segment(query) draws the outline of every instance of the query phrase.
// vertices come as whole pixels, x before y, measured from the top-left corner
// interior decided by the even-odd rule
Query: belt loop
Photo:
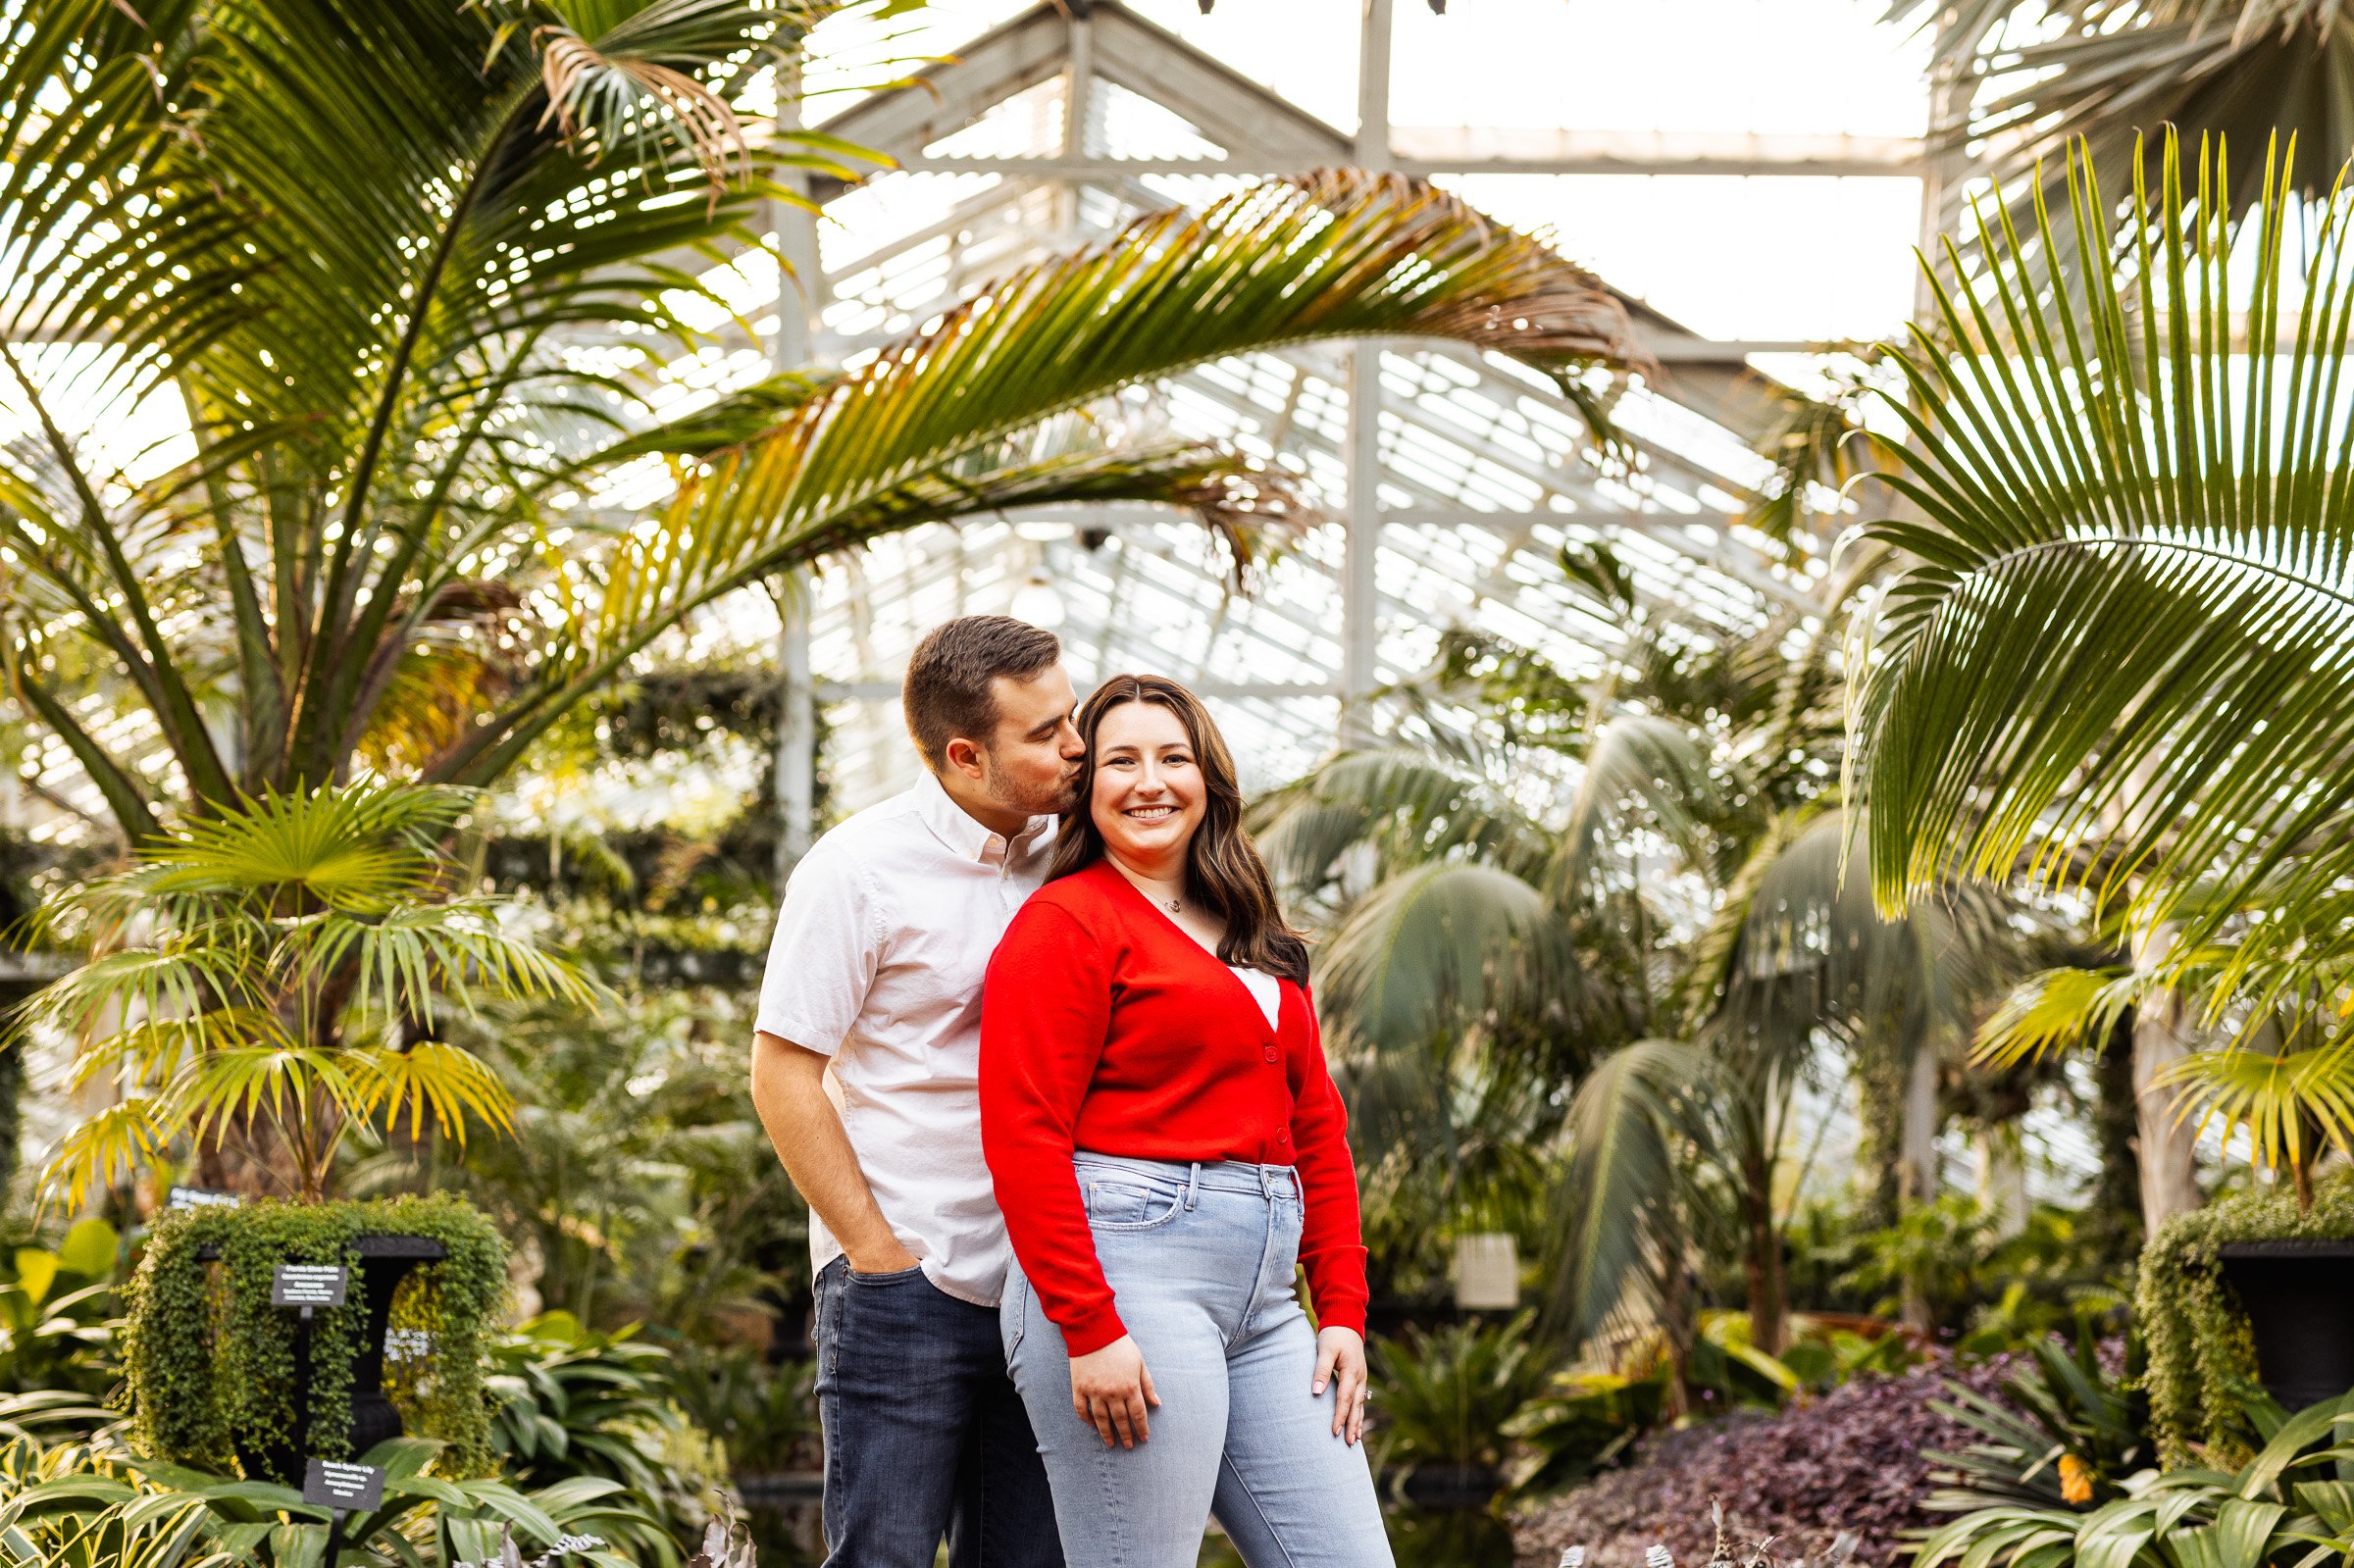
[[[1191,1162],[1183,1206],[1190,1213],[1196,1208],[1202,1165],[1199,1161]]]

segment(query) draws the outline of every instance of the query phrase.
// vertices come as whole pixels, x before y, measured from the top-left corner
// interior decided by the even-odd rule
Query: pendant
[[[1166,904],[1167,909],[1172,915],[1181,912],[1182,903],[1181,899],[1169,899]]]

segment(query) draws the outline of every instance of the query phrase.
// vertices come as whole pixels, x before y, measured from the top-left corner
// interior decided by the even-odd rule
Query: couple
[[[944,1534],[954,1568],[1191,1568],[1212,1511],[1252,1568],[1384,1568],[1391,1560],[1363,1449],[1365,1268],[1353,1165],[1308,993],[1305,944],[1282,920],[1265,867],[1246,836],[1232,758],[1193,694],[1158,677],[1115,676],[1078,708],[1052,633],[1004,617],[964,617],[931,632],[909,662],[902,702],[927,777],[825,835],[790,879],[757,1009],[751,1084],[760,1117],[811,1210],[828,1568],[930,1568]],[[1311,1329],[1294,1291],[1301,1265],[1322,1327]]]

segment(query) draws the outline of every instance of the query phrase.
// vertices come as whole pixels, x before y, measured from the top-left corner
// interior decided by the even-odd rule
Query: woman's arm
[[[1126,1335],[1099,1261],[1072,1162],[1076,1124],[1105,1039],[1110,1010],[1110,966],[1093,937],[1061,907],[1033,901],[1017,915],[992,957],[985,981],[979,1073],[983,1146],[1013,1249],[1049,1319],[1061,1330],[1073,1358],[1100,1348]]]
[[[1363,1336],[1369,1293],[1354,1159],[1346,1138],[1346,1111],[1328,1071],[1311,994],[1305,986],[1300,988],[1307,1025],[1288,1066],[1294,1100],[1291,1128],[1293,1147],[1304,1192],[1305,1217],[1300,1254],[1320,1325],[1348,1328]]]
[[[1346,1138],[1346,1112],[1325,1060],[1311,992],[1305,984],[1300,987],[1305,1018],[1305,1043],[1295,1049],[1289,1071],[1294,1098],[1291,1135],[1305,1201],[1301,1255],[1318,1319],[1318,1355],[1310,1391],[1320,1396],[1329,1381],[1337,1384],[1332,1431],[1354,1445],[1361,1436],[1368,1386],[1364,1339],[1369,1292],[1354,1159]]]

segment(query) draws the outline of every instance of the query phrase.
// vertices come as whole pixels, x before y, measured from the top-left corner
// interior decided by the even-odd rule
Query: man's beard
[[[987,783],[988,793],[995,804],[1029,816],[1059,816],[1069,811],[1076,801],[1077,771],[1049,785],[1025,787],[993,771]]]

